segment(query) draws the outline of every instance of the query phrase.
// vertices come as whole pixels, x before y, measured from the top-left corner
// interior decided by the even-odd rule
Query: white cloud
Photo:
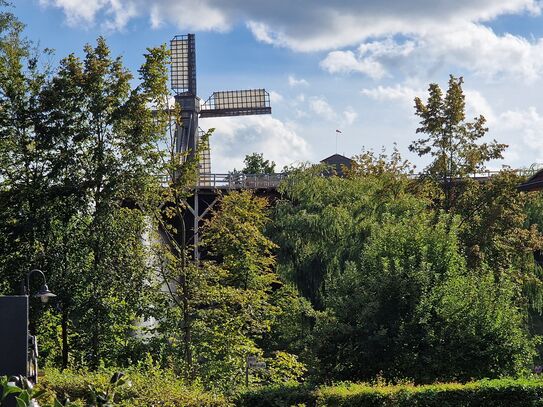
[[[499,76],[506,76],[531,81],[540,77],[543,72],[543,60],[539,57],[543,51],[543,39],[531,40],[510,34],[498,35],[490,28],[476,23],[465,22],[449,26],[445,25],[431,30],[409,35],[411,40],[399,42],[386,38],[361,44],[356,51],[348,50],[330,52],[321,62],[321,67],[331,73],[361,73],[377,79],[390,75],[390,69],[403,69],[422,73],[433,70],[437,66],[454,66],[473,73],[486,79],[493,79]]]
[[[332,74],[337,73],[342,73],[357,72],[365,74],[375,79],[381,79],[385,74],[385,70],[383,66],[373,58],[357,58],[352,51],[334,51],[329,53],[325,59],[320,64],[321,67]]]
[[[543,64],[540,56],[543,51],[543,43],[542,39],[530,41],[522,37],[509,34],[498,35],[489,28],[481,25],[471,23],[460,26],[454,29],[445,28],[434,34],[421,37],[418,51],[419,59],[425,56],[464,68],[473,72],[482,77],[491,78],[501,75],[505,75],[532,80],[541,75]]]
[[[532,40],[509,34],[498,35],[483,23],[505,14],[540,13],[542,5],[538,0],[463,0],[449,1],[411,0],[390,0],[385,4],[380,0],[348,1],[300,0],[296,2],[281,0],[271,2],[230,0],[39,0],[41,5],[60,8],[64,11],[68,23],[74,26],[88,25],[97,22],[106,29],[123,29],[134,17],[148,17],[153,28],[172,23],[180,30],[206,30],[227,31],[237,24],[246,24],[257,40],[270,44],[287,47],[297,51],[332,50],[320,64],[324,69],[332,73],[359,72],[376,79],[384,77],[397,61],[409,60],[410,64],[418,63],[425,69],[431,69],[432,64],[454,64],[487,77],[504,73],[524,77],[530,80],[540,76],[543,70],[543,63],[540,57],[543,50],[542,39]],[[356,50],[337,50],[357,43],[361,44]],[[400,36],[402,42],[393,41]]]
[[[257,39],[264,42],[303,51],[326,50],[354,44],[372,37],[386,36],[398,33],[408,34],[427,33],[444,26],[456,25],[461,22],[476,22],[487,21],[501,14],[526,12],[539,13],[540,6],[537,0],[462,0],[437,2],[429,0],[391,0],[384,4],[382,0],[348,1],[302,0],[294,2],[285,0],[270,2],[247,0],[153,0],[39,0],[43,4],[58,7],[64,10],[69,22],[75,25],[77,21],[91,22],[98,18],[116,21],[120,28],[127,23],[126,19],[117,17],[128,9],[137,10],[138,16],[148,16],[154,27],[168,22],[177,25],[179,29],[212,30],[226,30],[238,23],[246,23]],[[137,16],[131,12],[131,18]]]
[[[49,6],[60,8],[64,11],[68,24],[74,26],[81,24],[93,24],[98,13],[104,9],[111,7],[111,2],[108,0],[92,0],[88,1],[72,0],[39,0],[39,4],[44,7]]]
[[[211,149],[212,171],[221,173],[230,171],[236,167],[239,171],[243,166],[243,160],[246,155],[254,152],[263,153],[265,158],[274,161],[279,169],[286,165],[307,160],[311,153],[308,143],[296,133],[293,127],[275,118],[267,115],[263,116],[253,116],[206,119],[201,121],[201,125],[208,128],[215,127],[216,131],[210,139]]]
[[[404,43],[397,43],[391,38],[386,38],[385,40],[363,43],[359,46],[356,54],[352,51],[336,51],[330,52],[324,60],[320,64],[323,69],[331,73],[344,73],[357,72],[365,74],[375,79],[379,79],[387,74],[382,62],[384,62],[402,57],[407,57],[415,50],[415,42],[411,41],[407,41]]]
[[[337,114],[334,110],[329,104],[324,97],[312,97],[309,101],[309,106],[312,111],[320,117],[326,120],[333,121],[337,119]]]
[[[347,125],[352,125],[357,118],[358,117],[358,113],[354,111],[354,109],[350,106],[348,106],[343,112],[343,117]]]
[[[403,85],[397,84],[393,86],[384,86],[380,85],[374,88],[365,88],[361,90],[362,94],[372,99],[379,101],[397,101],[403,104],[408,104],[413,107],[414,103],[414,99],[416,96],[423,97],[425,93],[424,91],[415,89]]]
[[[272,90],[272,91],[269,92],[270,96],[270,99],[271,103],[277,103],[282,102],[284,98],[283,97],[281,94]]]
[[[491,125],[496,121],[494,110],[486,98],[479,91],[471,89],[464,89],[465,98],[466,104],[466,113],[468,120],[470,120],[475,117],[482,115],[486,118],[488,123]]]
[[[500,114],[496,119],[496,125],[491,128],[491,133],[498,141],[507,143],[510,147],[506,153],[506,159],[515,166],[528,166],[533,163],[543,163],[543,115],[538,111],[536,107],[532,106],[525,109],[508,110]]]
[[[289,86],[293,87],[300,86],[308,86],[309,84],[306,80],[302,78],[298,79],[293,75],[289,75],[288,78],[288,82]]]

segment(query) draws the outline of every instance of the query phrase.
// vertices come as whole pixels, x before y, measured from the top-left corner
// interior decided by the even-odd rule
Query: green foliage
[[[177,152],[174,127],[179,124],[179,106],[171,106],[168,79],[169,52],[165,46],[147,49],[137,85],[120,58],[112,57],[103,37],[85,47],[82,59],[71,53],[54,69],[38,64],[40,53],[23,36],[23,25],[0,3],[0,155],[0,293],[15,293],[25,272],[35,267],[45,270],[57,304],[49,309],[32,304],[30,329],[39,334],[45,365],[97,369],[101,366],[128,366],[153,352],[164,373],[151,364],[146,374],[133,370],[133,387],[121,386],[121,376],[109,384],[104,373],[47,372],[43,387],[68,394],[77,404],[110,405],[226,405],[226,401],[198,388],[219,389],[231,395],[244,383],[247,355],[266,362],[266,369],[250,370],[249,386],[302,381],[308,376],[317,380],[370,380],[378,375],[391,380],[407,377],[421,383],[521,374],[531,364],[538,338],[527,331],[527,310],[543,308],[542,269],[534,264],[532,254],[543,249],[541,199],[516,192],[520,177],[506,169],[482,184],[469,177],[503,154],[504,144],[479,142],[488,133],[482,116],[466,122],[462,78],[451,77],[446,95],[436,84],[430,84],[428,102],[416,99],[416,113],[421,120],[417,132],[425,135],[410,146],[411,151],[434,158],[422,179],[412,180],[413,167],[394,149],[392,155],[362,151],[344,177],[332,176],[324,166],[293,168],[279,188],[280,198],[271,212],[267,201],[243,190],[221,197],[197,245],[201,258],[189,243],[185,222],[198,172],[198,160],[213,130],[204,135],[195,152]],[[244,405],[288,405],[292,404],[355,405],[367,397],[377,404],[446,405],[454,394],[484,394],[486,383],[465,386],[374,389],[364,385],[314,391],[293,385],[269,390],[270,400],[258,402],[258,391],[243,395]],[[246,156],[244,173],[271,174],[276,165],[257,153]],[[514,383],[506,383],[503,397],[525,397]],[[29,403],[30,389],[20,389],[20,403]]]
[[[155,332],[168,341],[163,353],[169,355],[167,362],[176,367],[188,381],[200,379],[208,388],[218,388],[229,393],[245,381],[246,355],[254,355],[271,361],[273,368],[266,372],[251,374],[250,382],[270,382],[283,380],[287,377],[299,377],[304,369],[299,361],[280,347],[271,348],[261,346],[270,343],[271,328],[279,317],[288,311],[282,308],[287,302],[279,302],[274,292],[282,284],[274,271],[275,259],[272,252],[276,247],[263,233],[269,221],[267,200],[244,191],[231,193],[221,198],[213,215],[204,225],[200,248],[206,255],[206,259],[196,262],[187,260],[190,252],[176,245],[177,239],[169,245],[162,243],[158,247],[167,262],[161,262],[164,279],[169,283],[171,297],[177,307],[166,307]],[[290,298],[297,299],[293,291]]]
[[[445,96],[437,83],[430,84],[428,91],[430,96],[425,104],[419,97],[415,98],[416,115],[422,119],[416,133],[423,133],[427,136],[414,142],[408,148],[422,156],[429,154],[435,159],[426,169],[427,174],[437,180],[444,183],[444,207],[449,208],[454,205],[455,196],[453,180],[457,178],[462,178],[481,171],[485,169],[485,163],[493,159],[502,158],[502,153],[507,146],[496,142],[477,144],[478,140],[484,137],[488,130],[485,126],[487,120],[482,116],[476,117],[473,122],[465,122],[465,98],[462,87],[463,78],[455,78],[451,74]]]
[[[445,215],[435,221],[432,214],[414,212],[410,218],[388,217],[375,229],[360,254],[360,259],[349,264],[343,273],[328,284],[327,316],[319,319],[314,333],[321,378],[331,380],[369,379],[379,374],[390,379],[408,377],[420,382],[430,382],[434,380],[465,380],[519,373],[532,361],[535,343],[526,335],[522,310],[515,307],[513,285],[505,282],[496,283],[491,273],[486,272],[476,275],[466,272],[458,247],[455,222]]]
[[[58,315],[49,315],[61,332],[51,326],[43,355],[49,362],[64,366],[126,363],[129,344],[137,319],[148,314],[155,280],[148,261],[149,253],[141,237],[145,235],[148,222],[136,203],[144,201],[156,180],[158,155],[154,148],[156,137],[152,113],[148,105],[148,89],[153,81],[152,73],[142,78],[142,88],[131,89],[132,75],[124,68],[120,58],[112,58],[104,38],[99,38],[95,47],[86,46],[83,60],[71,55],[63,59],[55,73],[41,72],[23,40],[12,34],[9,47],[0,47],[0,59],[8,75],[0,76],[0,120],[2,128],[0,139],[0,251],[0,274],[12,285],[2,288],[10,293],[18,292],[20,282],[28,270],[37,266],[46,272],[49,284],[56,294]],[[42,309],[34,308],[31,321],[43,320]]]
[[[89,386],[90,392],[90,396],[92,405],[96,407],[108,407],[113,405],[115,400],[115,396],[116,392],[124,386],[130,386],[131,383],[127,380],[126,376],[121,372],[117,372],[112,375],[110,380],[105,390],[98,389],[94,386]]]
[[[317,314],[308,300],[300,295],[295,287],[290,283],[285,283],[280,288],[273,291],[270,297],[270,303],[276,307],[276,313],[270,330],[259,342],[261,346],[269,352],[274,351],[287,351],[293,355],[297,355],[305,364],[310,358],[310,341],[311,333]]]
[[[332,278],[343,270],[346,264],[358,256],[360,249],[370,234],[373,226],[384,213],[403,214],[408,215],[412,208],[422,207],[426,202],[409,192],[409,181],[406,175],[392,173],[382,174],[378,170],[354,172],[347,178],[321,176],[324,167],[316,166],[292,171],[280,187],[282,198],[276,204],[273,216],[273,222],[269,228],[270,237],[279,245],[278,262],[278,273],[294,283],[301,293],[318,308],[323,308],[323,296],[326,290],[325,281]],[[371,168],[375,168],[380,164],[374,163]]]
[[[4,405],[4,402],[8,402],[9,399],[13,399],[16,403],[17,407],[33,407],[33,400],[39,399],[44,395],[45,391],[41,390],[35,390],[26,377],[18,376],[10,379],[6,376],[0,377],[0,405]]]
[[[498,407],[521,406],[540,406],[543,395],[543,385],[540,379],[535,378],[527,379],[504,379],[476,381],[464,384],[454,383],[449,383],[415,386],[407,384],[399,385],[341,384],[313,389],[299,385],[291,385],[266,387],[242,393],[236,401],[236,405],[241,406],[269,407],[282,406],[335,407],[408,407],[416,406],[427,407]]]
[[[130,385],[117,386],[113,395],[109,392],[109,399],[117,406],[139,406],[144,407],[156,405],[187,407],[223,407],[230,406],[229,402],[221,395],[203,391],[199,386],[189,386],[184,384],[183,380],[170,371],[151,368],[143,370],[133,368],[126,371],[126,375],[130,381]],[[52,369],[47,369],[39,383],[39,388],[45,390],[46,394],[43,399],[47,402],[53,402],[55,395],[62,400],[70,399],[74,405],[89,405],[93,399],[93,393],[105,393],[111,386],[112,373],[108,371],[91,372],[85,371],[78,372],[66,370],[62,372]]]
[[[491,407],[495,406],[532,405],[539,405],[543,392],[540,380],[534,379],[503,379],[499,380],[472,382],[462,385],[453,383],[432,385],[416,387],[412,386],[397,386],[373,387],[366,385],[348,385],[319,389],[316,406],[396,406],[400,407],[413,405],[430,407],[435,406],[487,406]]]
[[[267,386],[242,392],[235,398],[235,405],[241,407],[306,407],[315,406],[316,396],[313,388],[309,386],[296,383],[286,383],[286,384]]]
[[[275,171],[275,162],[267,160],[264,160],[262,153],[253,153],[245,156],[244,162],[245,166],[242,170],[242,173],[247,174],[273,174]]]
[[[526,208],[536,198],[529,194],[519,193],[516,189],[523,179],[510,170],[503,170],[483,184],[473,182],[458,199],[454,212],[460,216],[461,220],[459,235],[464,247],[469,267],[473,269],[478,269],[482,263],[491,264],[497,279],[507,277],[522,281],[526,284],[537,283],[537,271],[534,267],[533,253],[543,247],[543,239],[534,222],[528,220]]]
[[[300,363],[295,355],[290,354],[286,352],[276,351],[270,358],[266,359],[266,367],[267,371],[265,375],[268,383],[281,383],[296,382],[301,380],[307,370],[303,363]]]

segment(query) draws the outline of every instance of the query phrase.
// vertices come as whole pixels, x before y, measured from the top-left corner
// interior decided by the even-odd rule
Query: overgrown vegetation
[[[30,329],[40,336],[41,360],[47,367],[42,387],[71,399],[89,400],[88,383],[97,383],[96,395],[103,390],[111,370],[128,369],[133,387],[119,388],[117,402],[127,405],[186,405],[226,405],[243,387],[276,386],[242,396],[245,405],[280,405],[300,403],[326,405],[455,405],[454,400],[472,405],[478,397],[498,406],[501,400],[535,401],[541,390],[534,381],[483,381],[473,384],[381,387],[354,385],[313,389],[303,382],[321,385],[339,381],[371,381],[378,377],[395,384],[407,380],[419,384],[447,381],[463,383],[476,379],[525,376],[541,360],[538,322],[543,303],[542,270],[533,257],[542,251],[543,197],[538,193],[524,194],[516,190],[523,176],[506,168],[484,182],[472,178],[473,172],[484,171],[490,160],[499,159],[506,145],[480,142],[487,132],[483,116],[467,122],[461,78],[451,77],[446,91],[431,83],[427,102],[415,99],[421,138],[412,144],[411,150],[434,159],[417,179],[410,164],[394,149],[391,155],[362,151],[340,178],[326,168],[307,164],[289,170],[273,201],[245,190],[221,195],[203,226],[197,254],[186,222],[200,155],[177,153],[174,129],[179,116],[168,89],[169,53],[164,46],[147,50],[136,81],[119,58],[112,57],[103,37],[85,47],[83,59],[70,54],[54,67],[40,65],[40,51],[22,37],[23,27],[0,0],[0,167],[0,294],[17,294],[20,280],[31,267],[43,269],[57,298],[53,308],[33,305]],[[246,157],[244,173],[270,174],[276,165],[257,153]],[[202,138],[205,146],[212,131]]]

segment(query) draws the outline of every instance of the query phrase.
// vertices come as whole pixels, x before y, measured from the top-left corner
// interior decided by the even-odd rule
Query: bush
[[[521,375],[527,366],[531,366],[538,339],[530,337],[525,328],[525,310],[518,307],[517,286],[506,279],[497,282],[493,271],[486,267],[468,271],[457,241],[458,220],[444,214],[437,217],[425,211],[402,217],[384,216],[361,250],[359,260],[346,263],[345,269],[327,283],[326,299],[327,313],[319,317],[313,334],[315,355],[317,362],[317,381],[367,381],[379,374],[387,379],[410,378],[420,384],[457,381],[464,382],[477,379]]]
[[[183,384],[183,381],[170,372],[151,369],[149,372],[131,370],[126,374],[132,385],[117,389],[115,404],[121,406],[146,407],[150,406],[187,407],[227,407],[231,405],[224,396],[205,391],[197,386],[190,386]],[[84,405],[89,402],[90,394],[89,386],[99,389],[106,389],[111,377],[111,371],[93,372],[60,371],[51,369],[47,369],[39,381],[38,386],[46,391],[45,404],[51,403],[55,395],[60,399],[68,398]]]
[[[500,407],[543,406],[543,380],[537,379],[499,379],[495,380],[482,380],[465,384],[453,383],[426,385],[422,386],[404,385],[390,386],[362,384],[346,384],[319,388],[314,390],[301,386],[293,386],[271,387],[254,390],[242,394],[238,399],[236,405],[243,407],[247,406],[264,407],[293,406],[316,407]]]
[[[302,406],[315,406],[315,392],[308,386],[295,383],[290,384],[269,386],[256,389],[249,390],[240,394],[235,401],[235,405],[241,407],[279,407]]]

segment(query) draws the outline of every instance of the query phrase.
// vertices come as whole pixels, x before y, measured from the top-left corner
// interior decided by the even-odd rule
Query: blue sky
[[[84,44],[94,42],[97,36],[105,35],[115,55],[122,55],[128,67],[136,71],[146,47],[168,42],[175,34],[196,33],[199,96],[205,100],[214,90],[243,89],[264,87],[272,93],[273,115],[202,120],[200,126],[217,128],[211,141],[213,171],[220,172],[242,167],[244,154],[260,152],[281,166],[303,161],[317,161],[335,152],[335,129],[341,129],[338,152],[352,157],[364,148],[391,150],[395,142],[403,155],[422,168],[426,162],[408,152],[407,146],[416,136],[417,120],[413,113],[413,97],[423,97],[430,81],[445,85],[449,74],[464,77],[469,116],[486,115],[490,129],[488,137],[510,145],[503,160],[492,166],[528,167],[534,163],[543,163],[543,39],[543,4],[535,0],[462,0],[437,2],[428,0],[327,0],[155,0],[14,0],[15,13],[27,26],[27,35],[44,47],[54,48],[58,59],[72,52],[80,53]]]

